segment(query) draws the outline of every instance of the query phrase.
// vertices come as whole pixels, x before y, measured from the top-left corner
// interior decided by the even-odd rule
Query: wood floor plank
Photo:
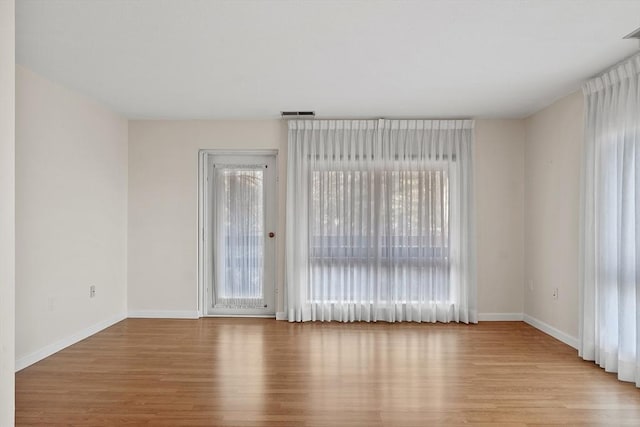
[[[633,384],[623,383],[591,363],[580,360],[575,350],[521,322],[484,322],[471,326],[454,324],[320,323],[293,324],[267,319],[208,318],[196,320],[127,319],[16,374],[16,424],[20,426],[97,425],[202,426],[367,426],[485,425],[516,426],[553,425],[640,425],[640,392]]]

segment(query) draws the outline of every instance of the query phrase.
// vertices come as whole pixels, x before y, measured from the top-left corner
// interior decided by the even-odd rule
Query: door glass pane
[[[214,242],[213,246],[214,260],[214,285],[213,306],[217,308],[260,308],[265,306],[263,281],[264,259],[264,166],[248,166],[214,165]]]

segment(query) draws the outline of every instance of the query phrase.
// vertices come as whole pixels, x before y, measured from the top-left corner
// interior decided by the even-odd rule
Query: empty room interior
[[[640,425],[640,0],[398,0],[234,0],[0,0],[0,426],[245,426]]]

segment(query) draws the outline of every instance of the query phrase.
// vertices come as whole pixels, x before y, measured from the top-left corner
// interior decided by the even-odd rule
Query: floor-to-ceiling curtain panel
[[[587,360],[593,360],[609,372],[617,372],[619,380],[632,381],[640,386],[640,129],[640,55],[636,55],[603,75],[588,82],[584,87],[586,106],[585,146],[583,180],[581,235],[581,336],[580,355]]]
[[[477,322],[472,168],[473,120],[291,120],[289,124],[286,235],[286,313],[289,321],[328,320],[347,321],[450,321]]]

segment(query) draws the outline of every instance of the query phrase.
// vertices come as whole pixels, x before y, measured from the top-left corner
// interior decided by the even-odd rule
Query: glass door
[[[275,200],[276,190],[275,155],[208,155],[207,176],[209,205],[208,232],[210,240],[210,282],[207,291],[207,310],[209,315],[275,315],[274,299],[275,247]]]

